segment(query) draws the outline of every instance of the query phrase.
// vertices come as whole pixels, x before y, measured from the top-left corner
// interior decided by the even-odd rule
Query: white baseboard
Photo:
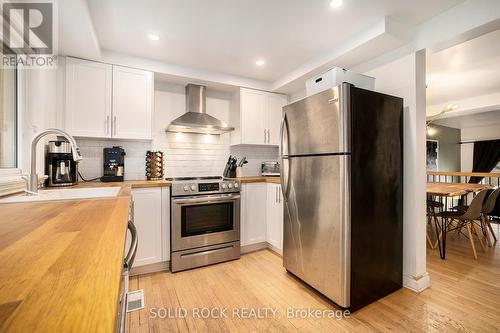
[[[268,243],[266,242],[258,242],[260,243],[256,243],[247,245],[240,246],[240,253],[243,254],[257,251],[268,247]]]
[[[267,242],[260,242],[258,243],[246,245],[240,247],[240,253],[243,254],[249,253],[264,249],[268,249],[274,252],[280,256],[282,256],[282,250],[279,249]]]
[[[140,275],[145,274],[158,272],[163,271],[169,271],[170,267],[170,261],[165,261],[163,262],[162,262],[134,267],[132,268],[130,272],[130,276]]]
[[[276,247],[269,243],[267,243],[268,247],[268,249],[269,249],[275,253],[282,257],[283,256],[283,252],[282,249],[280,249]]]
[[[425,272],[425,273],[421,275],[416,277],[408,275],[404,275],[403,278],[403,287],[407,288],[415,292],[419,293],[430,287],[430,278],[427,272]]]

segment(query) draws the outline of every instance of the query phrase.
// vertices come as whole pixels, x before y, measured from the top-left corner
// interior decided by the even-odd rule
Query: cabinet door
[[[113,66],[113,132],[112,136],[115,138],[130,139],[152,139],[152,134],[153,91],[153,77],[151,72],[125,67]]]
[[[267,144],[272,145],[279,145],[280,135],[280,130],[283,112],[283,108],[287,103],[287,97],[283,95],[275,94],[269,94],[267,101],[267,128],[269,132]]]
[[[266,241],[266,205],[267,189],[265,183],[257,183],[253,184],[244,184],[242,187],[242,200],[244,205],[241,229],[241,245],[248,245]]]
[[[111,137],[111,131],[112,71],[112,65],[67,57],[66,60],[66,100],[65,107],[65,128],[72,136],[93,137]]]
[[[157,263],[162,261],[162,252],[163,248],[162,239],[162,192],[161,188],[145,188],[143,189],[134,189],[132,192],[132,197],[134,201],[134,223],[137,229],[138,237],[138,247],[133,267],[149,264]]]
[[[170,251],[171,247],[170,242],[170,187],[162,187],[161,191],[162,219],[162,234],[161,232],[162,238],[161,242],[162,244],[162,261],[170,261]]]
[[[267,184],[267,204],[266,208],[267,214],[267,242],[271,245],[276,249],[282,251],[283,227],[283,204],[281,200],[280,185],[276,184]]]
[[[242,89],[240,98],[241,128],[242,144],[265,144],[267,139],[266,125],[267,121],[266,114],[266,105],[267,101],[265,93],[257,91],[243,90]]]

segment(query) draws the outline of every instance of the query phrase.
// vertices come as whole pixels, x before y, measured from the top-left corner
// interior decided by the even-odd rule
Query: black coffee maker
[[[124,159],[126,154],[124,149],[118,146],[114,146],[111,148],[103,148],[103,169],[104,167],[103,176],[100,181],[107,182],[120,182],[124,180]]]
[[[49,141],[46,152],[45,172],[48,176],[46,183],[46,187],[69,186],[77,184],[78,180],[78,164],[74,161],[70,143],[63,137],[57,137],[57,140],[53,141]]]

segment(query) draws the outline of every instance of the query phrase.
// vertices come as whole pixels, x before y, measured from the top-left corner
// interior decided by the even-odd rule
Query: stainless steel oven
[[[211,178],[190,178],[174,179],[172,187],[171,212],[171,268],[173,272],[239,258],[240,254],[240,184],[236,181],[213,177]]]

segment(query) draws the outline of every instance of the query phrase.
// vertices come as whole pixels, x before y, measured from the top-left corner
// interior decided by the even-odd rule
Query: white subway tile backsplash
[[[242,157],[246,157],[248,162],[242,169],[242,176],[258,176],[261,172],[260,168],[263,161],[277,161],[279,158],[279,151],[278,147],[258,146],[231,146],[231,155],[236,155],[239,161]]]

